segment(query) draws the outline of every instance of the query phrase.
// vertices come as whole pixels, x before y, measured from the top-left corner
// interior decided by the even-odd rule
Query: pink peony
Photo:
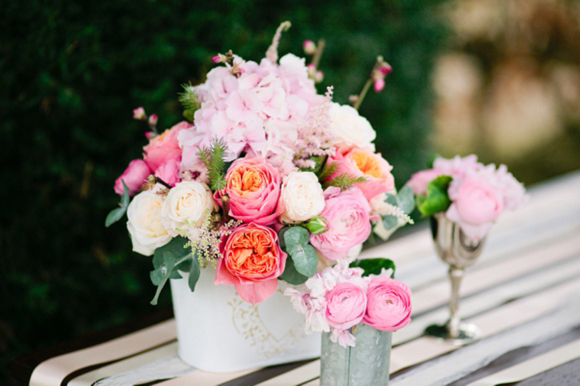
[[[121,176],[115,181],[114,190],[118,195],[123,195],[124,189],[122,182],[123,180],[130,191],[130,195],[134,195],[141,187],[145,181],[151,173],[147,163],[140,159],[137,159],[130,162],[128,166]]]
[[[230,235],[225,237],[220,245],[220,251],[222,255],[218,260],[215,284],[234,285],[238,293],[243,300],[256,304],[264,301],[274,293],[277,287],[278,277],[284,272],[287,254],[280,249],[277,233],[270,228],[251,223],[246,225],[242,225],[235,229]]]
[[[175,125],[160,135],[153,138],[148,145],[144,146],[144,158],[151,170],[155,172],[160,165],[171,159],[176,158],[181,155],[182,152],[179,146],[177,139],[179,132],[190,127],[192,125],[184,121]]]
[[[439,170],[431,169],[427,169],[414,173],[409,180],[406,185],[409,186],[413,190],[414,194],[427,194],[427,186],[429,182],[430,182],[440,175],[442,174]]]
[[[350,249],[356,245],[365,241],[370,234],[371,230],[369,215],[371,209],[369,204],[360,190],[356,187],[343,192],[337,187],[330,187],[325,190],[324,196],[326,200],[324,209],[320,215],[327,220],[328,228],[326,232],[319,235],[311,235],[310,240],[311,244],[325,257],[330,260],[335,260],[346,257]]]
[[[283,205],[279,203],[281,180],[279,172],[262,158],[258,157],[251,158],[247,156],[233,162],[226,175],[226,187],[224,191],[216,192],[216,199],[220,198],[224,193],[229,197],[230,208],[229,215],[246,223],[252,222],[262,225],[273,224],[284,210]]]
[[[180,156],[169,160],[159,166],[155,172],[155,176],[159,178],[171,186],[175,186],[180,180]]]
[[[409,287],[402,282],[386,277],[374,277],[368,285],[367,294],[367,308],[362,322],[370,326],[379,330],[393,332],[405,326],[410,322],[411,308],[411,293]]]
[[[355,184],[361,190],[368,201],[379,194],[395,189],[394,179],[391,173],[392,166],[378,154],[373,153],[370,149],[354,147],[340,147],[334,156],[329,157],[329,162],[336,166],[338,170],[329,177],[331,178],[345,173],[354,177],[364,177],[367,181]]]
[[[459,224],[465,234],[476,242],[483,238],[497,219],[504,209],[504,195],[497,182],[492,170],[487,170],[484,172],[476,172],[462,179],[453,180],[450,185],[448,193],[452,203],[446,213],[448,219]]]
[[[365,292],[362,287],[350,282],[343,282],[338,284],[331,290],[326,293],[326,300],[327,304],[326,313],[326,317],[329,325],[334,328],[344,330],[352,327],[357,324],[363,319],[367,305],[367,298]]]
[[[413,190],[415,194],[426,194],[428,183],[440,175],[449,175],[454,179],[465,177],[468,173],[483,169],[483,164],[477,162],[477,156],[472,154],[463,158],[457,156],[452,159],[437,158],[433,164],[433,168],[417,172],[411,176],[411,178],[407,183]]]

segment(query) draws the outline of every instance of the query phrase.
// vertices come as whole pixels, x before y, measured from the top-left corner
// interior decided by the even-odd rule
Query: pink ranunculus
[[[247,223],[251,222],[262,225],[273,224],[284,210],[283,205],[279,203],[281,180],[279,172],[261,157],[244,157],[233,162],[226,175],[226,187],[224,191],[216,192],[216,200],[220,202],[219,198],[225,194],[229,197],[230,208],[229,215],[236,219]]]
[[[329,157],[329,162],[336,166],[337,170],[329,177],[332,178],[345,173],[354,177],[364,177],[367,181],[355,185],[361,190],[368,201],[379,194],[395,189],[394,179],[391,173],[392,167],[380,154],[374,153],[369,149],[349,146],[349,147],[340,147],[334,156]]]
[[[121,176],[115,181],[114,190],[118,195],[123,195],[124,189],[122,182],[123,180],[130,191],[130,195],[134,195],[141,187],[145,181],[151,173],[151,171],[148,166],[147,163],[140,159],[137,159],[130,162],[128,166]]]
[[[218,260],[215,284],[234,285],[242,299],[251,303],[256,304],[264,301],[274,293],[277,287],[278,277],[284,272],[287,254],[280,249],[277,232],[268,227],[251,223],[239,226],[229,235],[224,238],[220,245],[220,251],[222,255]]]
[[[411,308],[411,293],[409,287],[400,281],[392,279],[388,277],[379,276],[370,280],[367,291],[367,307],[365,315],[362,322],[374,328],[383,331],[393,332],[405,326],[410,322]]]
[[[181,156],[182,151],[179,146],[177,137],[180,131],[184,130],[192,126],[190,123],[184,121],[175,125],[171,128],[167,130],[160,135],[153,138],[148,145],[143,148],[144,152],[144,158],[151,170],[155,172],[159,166],[171,159]]]
[[[473,173],[462,179],[453,180],[450,185],[448,193],[452,203],[446,213],[448,219],[459,224],[465,234],[476,242],[483,238],[497,219],[504,209],[504,194],[498,185],[493,171],[485,170],[486,171]]]
[[[158,177],[170,186],[174,186],[181,181],[180,176],[180,156],[169,160],[159,166],[155,172],[155,176]]]
[[[342,193],[338,187],[330,187],[325,190],[325,207],[320,215],[327,220],[328,227],[327,231],[319,235],[311,235],[310,240],[311,244],[326,258],[333,261],[338,259],[345,258],[352,247],[365,241],[370,234],[371,230],[369,215],[371,209],[369,204],[359,188],[354,187]]]
[[[326,317],[330,326],[338,329],[345,330],[350,328],[359,323],[365,315],[365,311],[367,307],[367,297],[363,288],[356,284],[349,282],[343,282],[338,284],[331,290],[326,293],[326,301],[327,305],[326,312]]]

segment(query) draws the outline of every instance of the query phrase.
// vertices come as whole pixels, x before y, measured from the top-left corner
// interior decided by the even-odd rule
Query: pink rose
[[[365,315],[362,322],[370,326],[379,330],[393,332],[405,326],[410,322],[411,308],[411,293],[409,287],[400,281],[392,279],[388,277],[374,277],[368,285],[367,294],[367,307]]]
[[[394,179],[391,173],[392,166],[378,154],[373,153],[370,149],[349,146],[351,147],[340,147],[334,156],[329,157],[329,162],[337,166],[337,170],[329,177],[332,178],[345,173],[354,177],[363,177],[367,180],[362,183],[357,183],[356,186],[361,190],[368,201],[379,194],[395,189]]]
[[[263,225],[273,224],[284,210],[283,205],[279,203],[281,180],[279,172],[262,158],[258,157],[244,157],[233,162],[226,175],[226,187],[224,191],[216,193],[216,200],[225,193],[229,197],[230,207],[229,215],[246,223],[252,222]]]
[[[428,183],[440,175],[449,175],[454,179],[463,178],[469,173],[483,169],[483,165],[477,162],[477,156],[472,154],[463,158],[457,156],[452,159],[437,158],[433,164],[433,168],[417,172],[411,176],[411,179],[405,184],[412,188],[415,194],[426,194]]]
[[[166,130],[160,135],[153,138],[149,144],[144,147],[144,158],[151,170],[156,171],[159,166],[169,160],[181,156],[181,150],[179,146],[177,138],[180,131],[184,130],[192,126],[190,123],[183,121]]]
[[[160,178],[166,183],[171,186],[175,186],[180,180],[180,156],[169,160],[159,166],[155,172],[155,176]]]
[[[151,172],[148,166],[142,159],[137,159],[130,162],[127,168],[119,178],[115,181],[114,190],[118,195],[123,195],[124,189],[122,182],[123,180],[130,191],[130,195],[134,195],[141,187],[145,181],[151,173]]]
[[[453,180],[450,185],[448,193],[452,203],[446,213],[448,219],[459,224],[465,234],[476,242],[483,238],[504,209],[504,194],[495,181],[495,176],[491,173],[474,173],[462,179]]]
[[[215,284],[234,285],[241,298],[253,304],[262,302],[272,295],[277,287],[278,277],[284,272],[287,254],[280,249],[277,233],[270,228],[251,223],[246,225],[242,225],[237,228],[228,236],[223,239],[220,245],[220,251],[222,255],[218,260]]]
[[[367,297],[362,287],[353,283],[347,282],[343,282],[338,284],[331,290],[326,293],[326,300],[327,304],[326,313],[326,318],[330,326],[342,330],[348,329],[359,323],[365,315],[365,311],[367,307]]]
[[[327,231],[319,235],[311,235],[310,240],[311,244],[324,256],[330,260],[335,260],[346,257],[350,249],[356,245],[365,241],[370,234],[371,230],[369,215],[371,209],[368,202],[360,190],[356,187],[343,192],[337,187],[330,187],[325,190],[324,196],[326,200],[324,209],[320,215],[327,220],[328,227]]]

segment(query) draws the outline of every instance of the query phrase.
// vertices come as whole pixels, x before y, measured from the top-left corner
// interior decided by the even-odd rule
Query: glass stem
[[[461,281],[464,275],[464,269],[458,268],[452,265],[449,270],[449,276],[451,284],[451,294],[449,306],[450,312],[450,318],[448,322],[447,327],[448,333],[450,338],[454,339],[459,336],[460,328],[460,320],[458,312],[459,308],[459,301],[460,297],[459,292]]]

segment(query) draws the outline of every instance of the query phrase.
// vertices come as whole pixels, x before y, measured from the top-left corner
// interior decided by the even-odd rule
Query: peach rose
[[[368,201],[379,194],[395,189],[394,178],[391,173],[392,167],[381,155],[366,148],[350,147],[342,147],[337,150],[336,155],[329,157],[329,162],[337,166],[337,171],[330,176],[331,178],[345,173],[354,177],[364,177],[367,181],[355,185],[361,190]]]
[[[182,151],[179,146],[177,137],[180,131],[184,130],[192,126],[190,123],[183,121],[164,131],[162,134],[153,138],[148,145],[143,148],[144,152],[144,159],[152,171],[157,171],[158,167],[170,160],[181,156]]]
[[[266,225],[273,224],[284,210],[283,204],[279,203],[281,180],[279,172],[264,159],[259,157],[246,157],[237,160],[231,165],[226,175],[227,184],[224,191],[217,193],[218,199],[224,192],[229,196],[230,208],[229,214],[236,219],[248,223],[252,222],[257,224]]]
[[[280,249],[277,233],[270,228],[256,224],[252,223],[237,227],[229,236],[223,238],[220,248],[221,256],[218,261],[215,284],[234,285],[241,298],[253,304],[262,302],[272,295],[277,287],[278,277],[284,272],[287,254]]]

